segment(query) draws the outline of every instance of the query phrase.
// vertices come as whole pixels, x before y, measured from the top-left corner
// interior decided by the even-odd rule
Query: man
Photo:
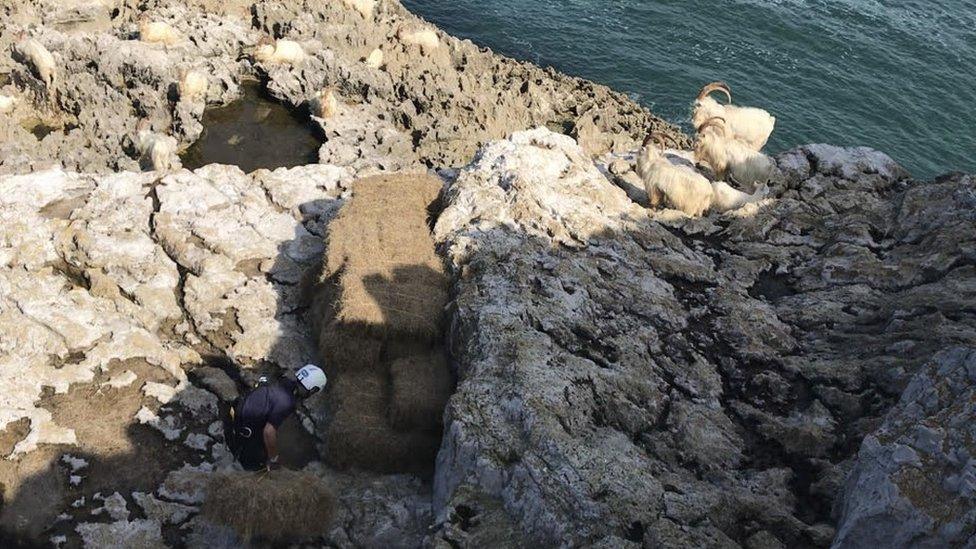
[[[298,370],[293,379],[285,378],[271,385],[263,375],[260,379],[258,385],[254,390],[236,402],[231,412],[233,431],[230,443],[233,454],[246,470],[257,470],[265,467],[269,470],[279,467],[279,457],[277,441],[277,432],[283,422],[294,412],[299,399],[304,399],[320,391],[326,386],[327,378],[322,369],[314,365],[309,364]]]

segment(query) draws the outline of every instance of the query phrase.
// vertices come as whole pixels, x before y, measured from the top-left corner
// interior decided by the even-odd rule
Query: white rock
[[[143,406],[136,414],[135,419],[141,424],[149,425],[161,432],[166,439],[171,441],[179,439],[183,429],[176,424],[177,420],[172,416],[168,416],[161,418],[155,413]]]
[[[130,370],[126,370],[114,376],[110,380],[103,384],[115,388],[120,388],[128,386],[135,382],[139,378],[136,374]]]
[[[172,401],[177,393],[177,388],[166,384],[154,382],[147,382],[142,386],[142,391],[146,396],[153,397],[162,404],[166,404]]]
[[[136,503],[141,507],[147,518],[165,524],[179,524],[185,521],[192,513],[196,512],[196,508],[188,505],[161,500],[150,494],[138,492],[134,492],[132,496]]]
[[[211,473],[211,465],[203,464],[196,466],[186,464],[181,468],[169,473],[163,483],[158,489],[158,495],[168,500],[180,502],[191,505],[197,505],[203,502],[205,494],[205,489]]]
[[[111,523],[82,523],[77,525],[75,529],[82,539],[86,548],[115,548],[119,547],[149,549],[163,549],[167,547],[163,540],[159,521],[145,519],[131,521],[124,520]]]
[[[90,464],[82,458],[75,457],[70,454],[65,454],[61,456],[61,461],[69,467],[72,473],[76,472],[81,469],[86,467]]]
[[[208,433],[211,437],[216,438],[222,438],[224,435],[224,427],[223,423],[219,421],[215,421],[208,426]]]
[[[127,508],[127,504],[125,498],[117,492],[104,499],[103,506],[93,510],[91,515],[98,515],[102,513],[107,513],[114,521],[123,521],[129,519],[129,512]]]
[[[202,451],[205,451],[212,440],[209,436],[197,433],[190,433],[184,441],[184,445],[190,448]]]

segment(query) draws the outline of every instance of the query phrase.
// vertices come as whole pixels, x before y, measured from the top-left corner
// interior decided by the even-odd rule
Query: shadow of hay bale
[[[406,430],[414,429],[431,430],[441,426],[445,406],[453,390],[451,376],[443,352],[431,352],[397,359],[390,364],[391,384],[391,394],[389,412],[390,423],[396,428]]]

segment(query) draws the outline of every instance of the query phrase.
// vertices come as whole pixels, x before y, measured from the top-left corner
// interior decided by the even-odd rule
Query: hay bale
[[[320,333],[319,340],[319,349],[329,374],[333,375],[356,372],[361,370],[382,371],[384,367],[380,360],[384,345],[381,340],[370,336],[365,328],[361,326],[357,327],[348,325],[344,326],[333,323],[324,327]]]
[[[331,393],[333,408],[336,412],[343,409],[353,411],[358,414],[367,414],[372,411],[377,410],[385,413],[389,395],[389,385],[386,373],[381,371],[360,371],[343,373],[334,377]]]
[[[442,424],[445,406],[452,393],[452,378],[444,354],[440,352],[431,352],[396,360],[390,365],[391,383],[391,396],[389,410],[389,419],[394,428],[405,430],[415,429],[433,431],[438,431]]]
[[[428,222],[429,210],[437,200],[442,187],[441,181],[433,176],[411,174],[376,176],[355,181],[353,195],[330,224],[326,239],[327,248],[322,275],[323,285],[331,282],[337,285],[331,324],[335,325],[331,333],[338,337],[361,337],[365,335],[382,340],[392,337],[420,338],[432,342],[440,337],[442,312],[448,298],[448,281],[442,260],[436,253]],[[328,346],[343,344],[323,335],[322,343]]]
[[[201,512],[203,516],[212,522],[230,527],[244,539],[263,538],[272,541],[282,541],[304,539],[322,535],[330,530],[336,507],[336,499],[327,482],[310,472],[283,470],[269,472],[231,472],[214,475],[208,484]]]
[[[440,344],[433,344],[426,342],[400,338],[387,340],[383,345],[382,360],[388,364],[391,364],[399,359],[410,358],[416,355],[425,355],[431,353],[433,349],[440,347]]]
[[[393,429],[388,423],[389,382],[384,373],[366,371],[343,374],[336,380],[332,395],[335,408],[329,427],[325,458],[333,466],[344,469],[355,468],[382,473],[410,472],[420,474],[431,474],[440,443],[439,435],[427,432],[403,432]]]
[[[325,454],[326,460],[332,465],[341,469],[355,468],[384,474],[405,472],[428,476],[432,473],[440,443],[440,435],[424,431],[401,432],[388,425],[385,410],[358,414],[351,410],[343,409],[336,414],[330,425],[328,443]]]

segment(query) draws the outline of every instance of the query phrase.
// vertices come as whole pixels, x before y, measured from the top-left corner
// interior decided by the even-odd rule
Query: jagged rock
[[[132,494],[134,500],[140,507],[147,518],[165,524],[179,524],[184,522],[192,514],[198,510],[194,507],[178,503],[161,500],[150,494],[136,492]]]
[[[167,500],[189,505],[199,505],[204,501],[206,487],[212,471],[208,465],[195,466],[186,464],[181,468],[169,473],[163,483],[158,490],[158,495]]]
[[[438,32],[439,47],[421,52],[397,39],[398,28],[421,23],[394,0],[363,10],[338,2],[211,0],[190,3],[32,0],[7,4],[0,42],[0,94],[17,99],[0,117],[0,174],[0,190],[0,446],[14,458],[0,460],[0,481],[26,481],[22,494],[44,494],[44,513],[63,514],[51,538],[67,544],[153,546],[172,541],[194,547],[240,546],[242,540],[192,514],[212,471],[233,467],[217,418],[218,400],[232,400],[232,384],[202,364],[285,371],[317,357],[306,327],[303,286],[323,250],[322,237],[357,176],[387,170],[437,170],[447,183],[446,208],[436,227],[437,239],[456,276],[449,342],[460,383],[450,405],[433,487],[405,476],[334,475],[341,509],[326,542],[335,546],[524,545],[777,547],[827,546],[835,535],[830,511],[850,469],[837,544],[858,544],[876,535],[953,544],[971,532],[970,464],[960,441],[970,419],[957,404],[970,397],[958,369],[920,373],[879,431],[877,426],[923,363],[950,345],[974,346],[976,183],[961,173],[918,183],[886,155],[870,150],[808,144],[776,159],[785,176],[767,201],[719,216],[691,219],[670,210],[648,212],[643,184],[630,168],[635,146],[650,128],[668,132],[688,146],[677,130],[608,88],[497,56]],[[337,115],[316,121],[324,140],[317,165],[245,174],[231,166],[141,174],[132,131],[141,117],[185,146],[200,136],[203,109],[238,98],[246,77],[259,77],[276,98],[301,108],[325,86],[336,87]],[[69,445],[89,443],[53,402],[81,383],[95,395],[119,399],[127,441],[162,448],[132,497],[148,519],[131,519],[122,495],[105,500],[115,523],[76,523],[94,492],[120,490],[104,455],[85,455],[84,483],[72,459],[52,468]],[[8,52],[14,34],[24,28],[51,50],[64,73],[53,94]],[[255,65],[247,51],[264,34],[300,40],[309,56],[300,67]],[[137,41],[137,20],[147,11],[185,37],[171,47]],[[179,99],[175,82],[186,67],[209,75],[205,96]],[[320,432],[328,422],[321,395],[302,404],[302,424]],[[862,505],[875,488],[893,486],[887,497]],[[361,62],[380,48],[382,64]],[[948,353],[933,364],[960,364]],[[890,528],[872,531],[873,517]]]
[[[333,528],[326,537],[330,545],[341,547],[380,547],[403,548],[420,547],[432,519],[430,501],[429,484],[425,486],[415,477],[404,475],[391,475],[379,477],[363,475],[329,475],[339,502]]]
[[[108,497],[103,499],[103,506],[92,511],[92,515],[98,515],[104,512],[114,521],[125,521],[129,519],[130,514],[127,508],[127,503],[124,497],[116,491],[115,493]]]
[[[362,171],[413,169],[428,166],[462,166],[482,143],[537,124],[566,128],[585,143],[585,150],[595,154],[631,146],[651,127],[685,140],[683,134],[622,94],[602,86],[485,52],[470,42],[441,35],[441,46],[421,57],[397,38],[398,28],[420,26],[422,22],[394,1],[384,2],[375,17],[364,19],[359,12],[340,3],[304,4],[296,0],[241,4],[235,0],[206,2],[200,5],[168,1],[152,4],[152,20],[169,24],[182,39],[170,47],[138,41],[137,21],[147,6],[108,9],[104,3],[63,6],[43,0],[34,0],[16,9],[0,34],[0,45],[33,23],[32,35],[54,54],[60,71],[72,77],[59,79],[50,105],[46,88],[29,70],[6,55],[0,56],[0,73],[11,72],[13,83],[0,92],[27,99],[10,113],[0,115],[13,123],[0,125],[0,173],[22,172],[57,165],[74,171],[95,172],[139,169],[140,159],[132,141],[137,119],[148,118],[154,131],[170,134],[185,146],[199,137],[205,104],[224,104],[240,96],[240,81],[245,78],[262,78],[271,94],[296,107],[304,107],[325,85],[337,86],[342,105],[336,117],[315,120],[326,139],[320,151],[320,161]],[[264,33],[300,42],[307,53],[300,67],[256,63],[247,55]],[[210,84],[204,97],[188,100],[177,97],[177,83],[184,68],[206,72]],[[384,51],[382,69],[361,61],[379,47]],[[47,135],[30,131],[38,122],[51,130]],[[70,27],[60,24],[67,16],[78,24]]]
[[[123,520],[110,523],[81,523],[76,526],[76,531],[81,537],[86,547],[100,548],[105,547],[136,547],[150,549],[163,549],[167,547],[163,540],[159,522],[147,519],[138,519],[133,521]]]
[[[863,440],[840,503],[841,512],[835,546],[855,548],[870,547],[963,547],[973,543],[976,530],[976,434],[976,376],[976,351],[972,348],[957,348],[937,354],[912,380],[879,429]]]
[[[772,201],[725,215],[691,219],[667,211],[647,212],[608,181],[571,140],[537,129],[486,146],[450,186],[435,233],[457,276],[450,346],[458,365],[459,387],[448,408],[446,432],[436,471],[434,505],[439,522],[449,522],[451,510],[486,497],[497,499],[515,524],[533,543],[579,545],[627,541],[657,546],[828,545],[833,535],[829,510],[837,493],[828,493],[853,446],[887,409],[928,354],[953,342],[976,340],[976,325],[958,307],[976,298],[976,277],[972,266],[976,221],[970,212],[975,182],[968,175],[915,184],[889,157],[873,151],[813,145],[784,154],[779,161],[786,174]]]
[[[233,402],[239,395],[238,387],[228,374],[218,368],[205,366],[196,368],[192,371],[199,377],[198,383],[215,394],[224,402]]]

